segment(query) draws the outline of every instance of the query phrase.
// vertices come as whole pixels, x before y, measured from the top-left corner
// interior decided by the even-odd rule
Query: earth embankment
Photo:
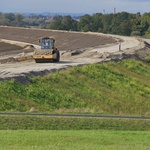
[[[60,69],[64,69],[71,66],[79,65],[84,64],[101,62],[101,61],[109,59],[108,57],[112,54],[118,52],[120,56],[125,51],[131,53],[136,50],[140,49],[144,47],[143,42],[133,37],[126,37],[114,35],[110,35],[98,33],[92,33],[88,32],[86,33],[66,31],[59,31],[45,30],[29,28],[7,27],[0,26],[0,38],[1,40],[0,45],[0,50],[1,58],[5,58],[5,55],[10,58],[12,58],[8,62],[4,60],[0,65],[0,80],[10,79],[13,78],[19,82],[28,83],[28,78],[39,75],[43,75],[56,70]],[[44,36],[51,36],[55,37],[57,46],[61,53],[61,58],[59,63],[52,63],[36,64],[32,59],[21,62],[14,61],[13,57],[14,58],[21,56],[25,56],[26,53],[33,53],[34,47],[38,46],[38,39]],[[7,44],[12,48],[7,49],[5,43],[11,43],[11,45]],[[30,46],[33,45],[35,46],[29,48],[27,52],[26,47]],[[16,44],[20,46],[22,47],[16,47]],[[14,51],[16,56],[12,55]]]
[[[61,51],[73,50],[86,48],[93,47],[101,45],[103,45],[111,43],[115,43],[117,41],[112,37],[101,34],[90,34],[77,32],[65,31],[58,31],[48,30],[44,30],[29,28],[8,27],[2,27],[1,25],[0,30],[0,39],[4,39],[16,41],[24,42],[38,45],[38,39],[44,36],[51,36],[55,37],[57,46],[57,48]]]

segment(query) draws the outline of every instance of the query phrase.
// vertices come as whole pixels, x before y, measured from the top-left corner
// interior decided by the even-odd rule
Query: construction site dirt
[[[25,84],[29,83],[29,77],[40,75],[44,75],[59,69],[64,69],[68,67],[86,64],[92,63],[96,63],[107,60],[111,59],[110,55],[111,56],[115,54],[119,59],[123,53],[130,54],[136,51],[142,50],[146,51],[144,41],[135,37],[128,37],[98,33],[94,33],[88,32],[84,33],[80,32],[64,31],[45,30],[32,28],[27,28],[7,27],[1,26],[0,29],[0,80],[13,79],[20,82]],[[32,58],[32,54],[35,49],[39,47],[38,39],[44,36],[52,36],[56,38],[57,47],[61,53],[60,62],[56,63],[40,63],[36,64]],[[149,51],[145,53],[149,55]]]

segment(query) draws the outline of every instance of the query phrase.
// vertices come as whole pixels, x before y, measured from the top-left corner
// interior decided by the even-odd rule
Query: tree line
[[[89,32],[87,31],[105,33],[122,35],[129,36],[139,36],[150,37],[150,13],[144,13],[142,16],[139,12],[135,14],[130,13],[126,12],[122,12],[120,13],[112,14],[108,14],[96,13],[92,15],[86,14],[82,16],[81,16],[79,20],[77,20],[70,16],[53,16],[55,17],[47,16],[43,16],[39,15],[35,16],[36,15],[30,16],[25,16],[21,14],[5,13],[6,14],[0,13],[0,25],[13,26],[36,27],[46,29],[63,30],[72,31],[76,31]]]

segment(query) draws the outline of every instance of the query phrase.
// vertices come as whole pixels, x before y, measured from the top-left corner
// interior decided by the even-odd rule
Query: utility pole
[[[105,9],[103,9],[103,14],[105,14]]]
[[[121,51],[121,41],[119,44],[119,51]]]
[[[116,8],[114,8],[114,14],[116,14]]]

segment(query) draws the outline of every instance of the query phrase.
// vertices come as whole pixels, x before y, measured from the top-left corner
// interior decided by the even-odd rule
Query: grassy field
[[[111,119],[88,118],[83,118],[63,117],[52,117],[28,116],[0,116],[0,130],[106,130],[133,131],[150,131],[150,120],[145,120],[127,119]]]
[[[29,130],[25,131],[21,130],[15,131],[9,131],[3,130],[5,131],[0,131],[0,150],[111,150],[130,150],[128,149],[135,150],[149,150],[150,144],[149,140],[150,138],[150,132],[146,132],[132,131],[133,132],[125,131],[116,131],[98,130],[100,131],[95,130],[91,130],[87,131],[88,130],[72,131],[65,130],[61,131],[43,131],[39,130],[35,131]]]
[[[150,116],[150,64],[131,59],[129,60],[123,60],[117,63],[113,62],[87,65],[78,67],[73,67],[63,71],[58,71],[44,77],[37,77],[30,80],[32,84],[26,85],[19,84],[12,81],[0,82],[0,111],[9,112],[29,112],[68,113],[78,113],[118,115],[135,115]],[[40,117],[36,116],[32,117],[26,116],[0,116],[0,150],[47,150],[51,149],[58,150],[109,150],[149,150],[150,144],[150,120],[107,119],[77,118],[53,117]]]
[[[97,64],[86,65],[81,67],[73,67],[69,69],[62,71],[58,71],[52,74],[48,75],[44,77],[37,77],[31,79],[31,84],[25,85],[18,84],[13,81],[0,82],[0,111],[18,111],[27,112],[31,111],[43,112],[66,113],[92,113],[103,114],[126,115],[141,115],[150,116],[150,65],[147,63],[145,63],[131,59],[128,60],[123,60],[117,63],[113,62]]]

